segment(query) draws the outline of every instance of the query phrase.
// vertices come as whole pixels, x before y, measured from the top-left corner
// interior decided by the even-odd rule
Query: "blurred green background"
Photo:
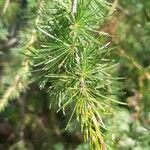
[[[3,95],[8,96],[7,94],[11,95],[13,99],[17,99],[17,101],[10,101],[5,110],[0,113],[0,150],[81,150],[89,150],[88,143],[83,143],[82,135],[79,131],[79,124],[74,120],[68,130],[64,130],[68,119],[67,115],[64,116],[62,112],[58,113],[55,113],[56,109],[49,109],[49,98],[46,91],[41,91],[36,83],[31,83],[28,90],[20,95],[13,95],[13,89],[9,88],[12,84],[14,89],[17,81],[16,74],[24,73],[24,70],[20,70],[21,67],[25,65],[22,61],[25,57],[20,53],[24,53],[28,42],[31,38],[32,27],[35,25],[33,21],[36,15],[38,0],[0,0],[0,81],[0,95],[3,100]],[[119,77],[126,77],[118,82],[119,86],[124,94],[118,95],[116,97],[119,101],[127,103],[127,106],[118,105],[116,109],[113,110],[110,118],[104,119],[104,121],[109,131],[104,131],[104,135],[106,136],[106,143],[114,150],[150,150],[150,0],[117,0],[114,7],[118,10],[114,11],[112,16],[106,21],[101,30],[113,35],[109,40],[111,43],[111,47],[117,47],[111,53],[109,57],[119,63],[118,67],[114,70],[114,74]],[[16,87],[21,89],[24,87]],[[68,117],[70,112],[68,111]],[[114,1],[109,0],[113,3]]]

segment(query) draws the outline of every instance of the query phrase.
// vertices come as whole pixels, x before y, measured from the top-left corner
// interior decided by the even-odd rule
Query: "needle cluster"
[[[84,136],[84,140],[90,142],[90,149],[106,149],[101,131],[101,129],[105,127],[101,116],[108,106],[114,100],[109,97],[112,83],[112,77],[110,73],[110,69],[115,66],[106,61],[105,57],[108,52],[108,47],[109,43],[105,42],[106,37],[108,34],[100,31],[99,28],[103,24],[109,9],[110,4],[103,0],[80,0],[76,1],[63,0],[53,1],[53,5],[44,7],[41,22],[38,26],[39,34],[39,38],[35,48],[31,50],[32,55],[31,56],[33,72],[35,79],[39,81],[39,86],[42,88],[47,88],[50,95],[51,102],[59,105],[58,111],[61,110],[65,111],[67,107],[73,112],[69,120],[67,127],[74,116],[75,116],[81,125],[81,131],[83,131]]]

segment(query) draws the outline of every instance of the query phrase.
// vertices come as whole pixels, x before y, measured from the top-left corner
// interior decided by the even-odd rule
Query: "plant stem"
[[[76,0],[72,0],[72,14],[75,15],[77,11],[77,5],[78,1]]]
[[[6,0],[3,10],[3,14],[5,14],[10,2],[9,0]]]

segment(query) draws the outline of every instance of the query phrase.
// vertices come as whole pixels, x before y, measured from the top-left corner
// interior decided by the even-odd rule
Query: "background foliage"
[[[60,150],[66,149],[89,150],[88,143],[83,143],[83,139],[79,129],[79,124],[74,118],[67,130],[65,128],[71,113],[70,109],[65,110],[67,115],[63,115],[62,111],[55,113],[57,108],[49,109],[50,100],[46,88],[40,91],[37,81],[33,83],[34,79],[31,76],[29,65],[31,63],[26,56],[33,52],[32,46],[34,42],[39,40],[36,36],[35,23],[43,23],[40,19],[42,13],[41,9],[43,5],[41,0],[19,0],[10,0],[7,6],[7,0],[1,0],[0,3],[0,65],[0,92],[1,96],[0,107],[1,112],[0,117],[0,149],[37,150],[45,150],[49,149]],[[114,96],[116,100],[127,103],[129,105],[127,106],[116,104],[113,109],[109,108],[109,118],[102,117],[107,128],[107,130],[102,131],[104,135],[106,143],[110,147],[115,150],[148,150],[150,146],[150,131],[149,133],[150,120],[150,51],[149,47],[150,43],[150,15],[149,10],[150,6],[150,2],[146,0],[133,0],[119,1],[115,0],[113,7],[118,8],[117,12],[110,8],[111,17],[110,17],[99,24],[100,31],[105,32],[112,36],[106,38],[102,38],[101,40],[111,42],[110,48],[107,57],[114,60],[120,64],[115,66],[112,73],[117,77],[126,77],[113,85],[114,91],[118,91],[119,87],[119,91],[122,91],[126,94],[118,93]],[[51,1],[46,1],[47,5],[43,7],[51,5]],[[118,47],[112,50],[111,47]],[[33,47],[38,47],[39,43]],[[40,40],[49,40],[44,38]],[[50,7],[46,8],[51,11]],[[43,28],[46,28],[44,23]]]

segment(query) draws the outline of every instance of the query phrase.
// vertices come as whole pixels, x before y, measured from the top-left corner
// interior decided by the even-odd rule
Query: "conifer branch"
[[[10,0],[6,0],[4,6],[2,13],[5,14],[10,2]]]
[[[5,93],[1,99],[0,100],[0,112],[3,111],[8,104],[10,100],[17,99],[19,98],[21,93],[25,92],[28,87],[28,86],[31,82],[30,79],[31,75],[30,68],[30,60],[26,58],[26,55],[22,62],[22,66],[18,71],[15,77],[15,80],[5,92]],[[33,29],[32,31],[31,38],[27,44],[25,50],[24,54],[29,55],[30,53],[29,47],[30,48],[31,48],[33,44],[36,40],[36,29]],[[39,21],[41,14],[42,11],[41,8],[43,5],[43,1],[45,0],[39,0],[38,2],[38,6],[39,6],[37,14],[38,14],[35,20],[35,21],[36,26],[39,22]]]
[[[80,99],[77,100],[76,105],[78,105],[78,107],[75,107],[75,111],[78,117],[79,114],[79,117],[77,118],[80,118],[79,121],[81,125],[82,130],[84,135],[84,140],[90,142],[90,149],[93,150],[106,150],[105,144],[100,130],[99,122],[97,119],[96,115],[94,111],[94,109],[98,109],[96,106],[96,105],[92,107],[90,97],[87,91],[87,87],[85,78],[81,74],[80,80],[79,78],[80,87],[80,91],[82,95],[84,106],[81,102],[80,104]],[[77,0],[73,0],[72,5],[72,13],[74,16],[75,17],[77,10],[78,4]],[[81,61],[80,63],[81,58],[78,55],[78,53],[76,53],[76,61],[79,66],[81,65]],[[83,59],[83,61],[85,64],[82,65],[86,65],[86,63]],[[100,116],[99,118],[102,120]],[[85,59],[87,59],[86,57]],[[86,122],[85,120],[86,118]]]
[[[34,77],[39,81],[40,88],[49,87],[48,92],[53,103],[58,104],[58,111],[62,109],[64,112],[67,107],[73,108],[71,116],[69,120],[66,129],[70,124],[71,120],[76,116],[77,119],[81,125],[81,131],[83,132],[85,141],[89,141],[91,150],[105,150],[106,148],[101,129],[105,129],[105,126],[102,120],[102,114],[105,110],[110,103],[116,101],[108,97],[110,91],[111,83],[111,75],[106,71],[115,66],[108,63],[104,63],[101,58],[104,58],[103,52],[107,51],[109,44],[99,42],[101,36],[106,36],[101,34],[95,34],[99,32],[98,31],[100,23],[103,23],[105,15],[108,14],[109,6],[105,0],[100,1],[96,0],[92,1],[73,0],[65,3],[61,2],[54,2],[54,7],[51,9],[55,12],[46,12],[44,15],[42,24],[38,28],[42,38],[38,41],[43,45],[38,45],[34,50],[31,55],[32,65],[33,71],[35,71]]]

